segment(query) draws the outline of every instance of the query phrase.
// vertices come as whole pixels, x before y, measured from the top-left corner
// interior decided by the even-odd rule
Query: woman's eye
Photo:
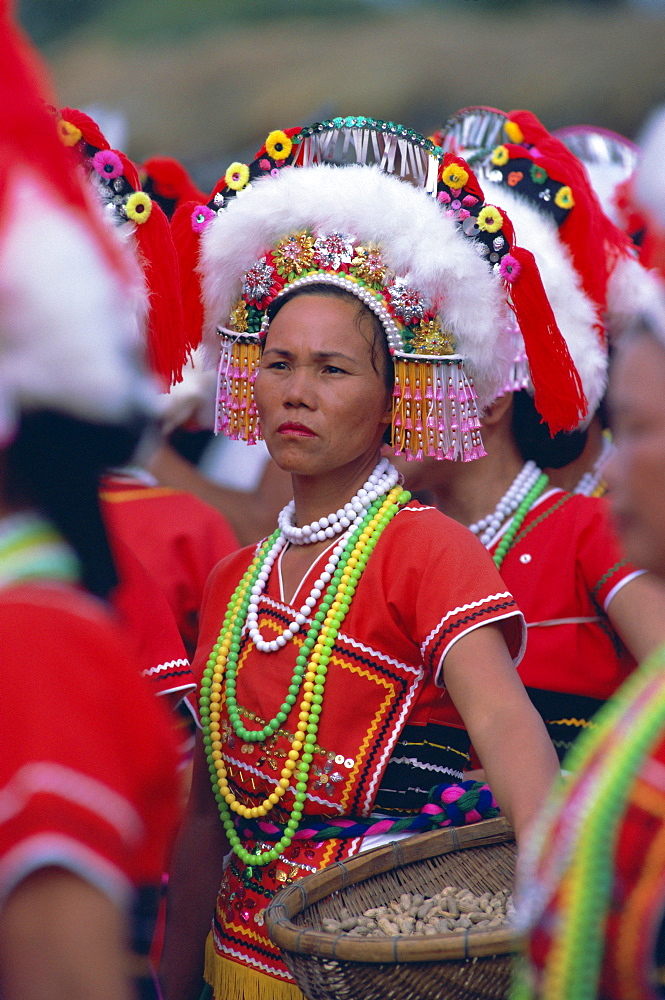
[[[323,369],[325,373],[335,374],[339,373],[344,374],[344,370],[336,366],[332,365],[326,365],[324,369]]]

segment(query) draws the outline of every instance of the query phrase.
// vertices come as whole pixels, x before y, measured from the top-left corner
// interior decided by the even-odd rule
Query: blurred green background
[[[302,125],[337,115],[361,114],[400,122],[429,134],[459,107],[482,103],[506,110],[525,107],[535,112],[549,129],[579,123],[603,126],[635,139],[650,111],[665,101],[665,2],[661,0],[341,0],[24,0],[18,3],[19,19],[47,61],[60,104],[83,108],[96,118],[111,142],[139,161],[154,153],[180,158],[202,187],[210,189],[231,160],[250,158],[272,128]]]

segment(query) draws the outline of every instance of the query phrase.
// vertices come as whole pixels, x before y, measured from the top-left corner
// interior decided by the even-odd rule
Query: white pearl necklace
[[[399,475],[397,471],[386,458],[382,458],[373,471],[369,478],[355,496],[342,508],[326,516],[300,527],[294,525],[293,520],[295,513],[295,503],[292,499],[283,509],[278,516],[278,526],[288,542],[298,545],[308,544],[333,538],[350,527],[369,507],[378,497],[386,493],[396,485]]]
[[[614,447],[611,438],[604,436],[601,452],[593,466],[592,470],[583,474],[573,492],[580,495],[591,496],[599,485],[603,475],[604,468],[608,461],[613,451]]]
[[[261,570],[251,591],[246,620],[246,626],[249,635],[256,648],[263,652],[274,652],[286,645],[308,621],[332,578],[345,547],[346,536],[354,521],[366,511],[376,499],[390,491],[398,481],[399,474],[386,458],[382,458],[365,484],[344,508],[299,529],[290,522],[295,509],[292,500],[279,515],[279,525],[281,532],[266,555]],[[281,551],[293,540],[296,544],[304,544],[331,539],[340,532],[344,533],[332,550],[323,570],[300,609],[282,632],[270,640],[263,639],[258,627],[258,612],[260,598],[268,582],[272,568]]]
[[[484,546],[488,547],[491,543],[504,521],[516,510],[527,495],[541,474],[541,469],[532,461],[528,461],[515,478],[491,514],[475,523],[469,525],[469,530],[479,537]]]

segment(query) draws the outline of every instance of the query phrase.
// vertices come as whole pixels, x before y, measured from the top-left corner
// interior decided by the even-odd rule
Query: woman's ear
[[[498,424],[511,412],[513,403],[513,392],[507,392],[492,401],[484,411],[481,420],[482,424],[489,427]]]

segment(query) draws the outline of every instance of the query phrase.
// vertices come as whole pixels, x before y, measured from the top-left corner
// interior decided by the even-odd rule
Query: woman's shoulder
[[[216,592],[220,589],[226,589],[231,583],[233,588],[240,580],[256,554],[265,540],[260,541],[236,550],[223,557],[212,569],[206,585],[206,593],[212,589]]]
[[[477,555],[483,562],[488,559],[487,550],[468,528],[441,512],[438,508],[424,504],[414,498],[400,510],[389,526],[390,530],[389,536],[404,554],[412,553],[419,561],[444,558],[451,559],[469,559]]]
[[[611,511],[609,499],[605,497],[591,497],[581,494],[570,493],[558,488],[552,488],[542,495],[529,512],[529,521],[536,519],[551,522],[554,516],[556,523],[566,531],[573,531],[576,527],[580,530],[590,527],[596,529],[604,528],[611,533],[613,529]]]

